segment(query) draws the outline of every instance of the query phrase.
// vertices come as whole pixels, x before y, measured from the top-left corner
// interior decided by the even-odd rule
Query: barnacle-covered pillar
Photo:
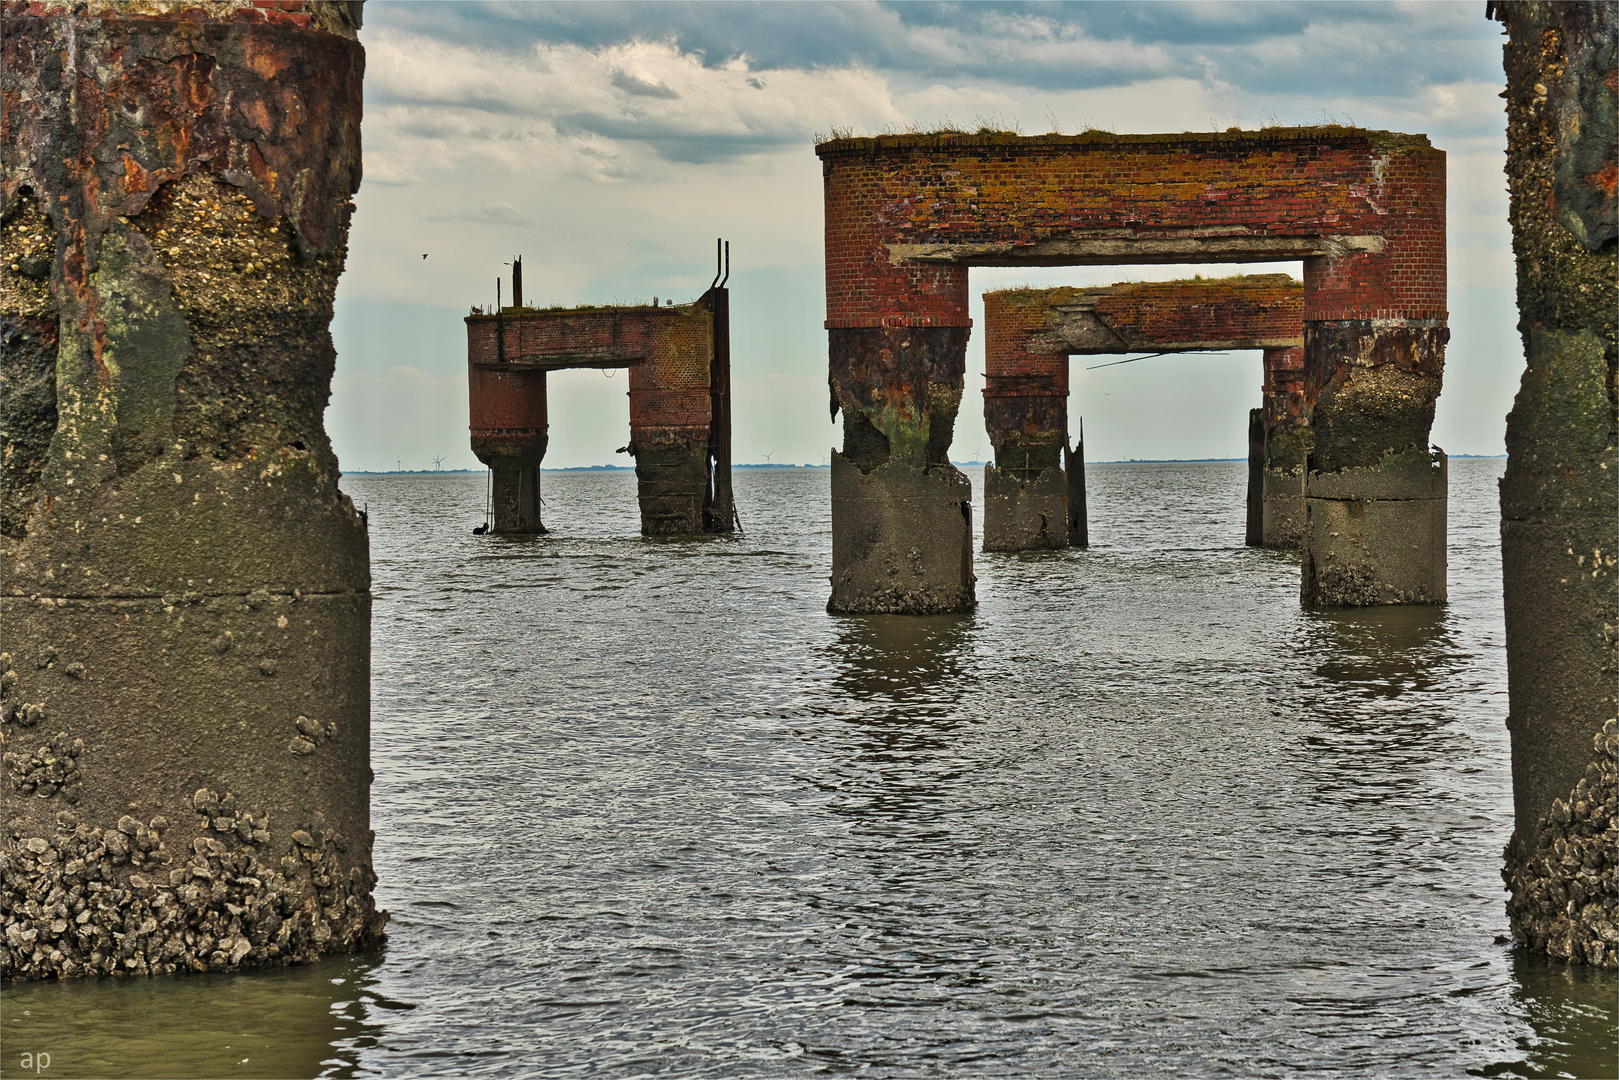
[[[342,492],[323,421],[335,356],[328,328],[359,169],[362,54],[355,4],[141,3],[7,6],[4,15],[0,334],[4,341],[2,561],[4,804],[0,971],[7,978],[209,970],[289,963],[378,941],[384,918],[373,908],[369,801],[369,577],[366,523]]]
[[[1619,286],[1615,180],[1619,175],[1616,79],[1619,15],[1612,4],[1492,3],[1492,13],[1506,23],[1507,172],[1526,368],[1507,425],[1507,465],[1501,488],[1503,581],[1515,822],[1505,866],[1512,934],[1532,948],[1563,960],[1619,967],[1619,889],[1615,850],[1616,780],[1619,605],[1614,562],[1619,549],[1619,417],[1615,407]]]

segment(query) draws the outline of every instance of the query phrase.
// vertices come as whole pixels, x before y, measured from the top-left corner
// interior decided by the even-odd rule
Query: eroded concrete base
[[[501,455],[491,459],[492,483],[492,524],[489,532],[499,534],[546,534],[542,518],[542,489],[541,468],[543,450],[537,455]]]
[[[284,964],[379,940],[385,919],[372,904],[369,817],[369,594],[362,592],[311,595],[261,592],[227,596],[186,593],[124,601],[6,597],[0,603],[6,629],[4,774],[7,831],[0,854],[5,894],[5,976],[124,975]]]
[[[1265,461],[1261,477],[1261,494],[1259,546],[1272,549],[1291,550],[1301,547],[1305,523],[1305,495],[1309,428],[1300,426],[1274,428],[1265,439]]]
[[[1447,459],[1441,451],[1387,455],[1379,465],[1308,474],[1305,508],[1301,600],[1307,606],[1368,606],[1386,604],[1443,604],[1447,598]]]
[[[1271,549],[1292,550],[1301,546],[1305,520],[1305,472],[1301,467],[1295,471],[1266,469],[1263,474],[1260,537],[1260,546]]]
[[[971,484],[953,465],[935,465],[927,469],[890,461],[865,473],[835,450],[831,458],[833,545],[832,593],[826,609],[833,613],[931,614],[969,611],[976,603],[972,562]]]
[[[1025,481],[1020,473],[989,465],[985,469],[984,551],[1017,551],[1065,548],[1069,546],[1068,481],[1063,469],[1043,469],[1033,478]]]
[[[700,535],[706,531],[704,510],[709,491],[709,464],[707,444],[689,445],[682,443],[638,443],[635,450],[642,534],[646,536]]]

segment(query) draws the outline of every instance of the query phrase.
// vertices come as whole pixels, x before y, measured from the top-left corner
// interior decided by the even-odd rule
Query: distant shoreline
[[[399,476],[434,476],[475,475],[486,470],[458,469],[437,470],[401,470],[379,471],[357,470],[341,474],[352,477]],[[1086,466],[1138,464],[1192,464],[1246,462],[1246,458],[1226,458],[1178,459],[1126,459],[1107,461],[1087,461]],[[542,473],[580,473],[633,472],[634,466],[604,465],[560,468],[542,468]],[[829,465],[759,464],[732,464],[733,470],[829,470]],[[1450,459],[1505,459],[1505,454],[1491,455],[1451,454]],[[978,461],[951,461],[952,465],[959,467],[981,467],[990,463]]]

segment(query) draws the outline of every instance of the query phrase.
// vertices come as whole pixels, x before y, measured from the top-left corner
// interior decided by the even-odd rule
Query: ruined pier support
[[[949,463],[947,455],[962,394],[967,326],[842,327],[831,332],[833,415],[843,412],[843,450],[832,454],[833,572],[829,612],[926,614],[969,610],[976,601],[972,563],[971,486],[965,476]]]
[[[525,307],[520,302],[493,313],[476,312],[466,317],[471,440],[474,451],[492,470],[494,533],[517,534],[546,532],[541,520],[540,470],[548,440],[547,372],[574,368],[627,369],[630,412],[629,453],[634,456],[643,536],[731,533],[736,520],[731,484],[728,290],[718,283],[695,302],[683,305],[548,309]]]
[[[472,451],[490,470],[491,533],[520,534],[543,533],[541,467],[548,443],[547,387],[545,370],[514,371],[474,367],[469,369]]]
[[[1303,396],[1303,286],[1285,274],[1125,284],[1096,288],[1019,289],[985,293],[985,419],[997,462],[986,470],[984,551],[1010,551],[1085,545],[1089,537],[1075,518],[1083,512],[1083,474],[1068,470],[1067,398],[1069,391],[1069,356],[1143,352],[1159,353],[1261,349],[1265,360],[1262,407],[1251,414],[1248,544],[1282,548],[1297,547],[1303,524],[1305,455],[1309,440]]]
[[[8,4],[3,17],[4,168],[0,175],[0,334],[4,347],[0,616],[3,620],[3,905],[0,974],[7,978],[170,972],[284,964],[379,941],[384,918],[373,908],[369,805],[369,577],[366,523],[342,492],[323,421],[335,356],[328,328],[359,171],[362,54],[351,4],[152,3],[88,3],[37,16],[28,5]]]
[[[1449,331],[1439,319],[1409,319],[1307,320],[1305,324],[1305,398],[1311,403],[1310,448],[1307,460],[1301,590],[1304,603],[1311,606],[1362,606],[1382,604],[1441,604],[1447,600],[1447,459],[1428,443]]]
[[[1305,520],[1304,499],[1308,452],[1312,441],[1303,385],[1304,351],[1301,340],[1298,346],[1263,350],[1264,381],[1262,403],[1259,413],[1259,460],[1256,478],[1251,478],[1250,503],[1257,503],[1257,530],[1247,539],[1250,545],[1276,549],[1295,549],[1301,545]]]
[[[1570,961],[1619,968],[1619,868],[1613,842],[1616,814],[1619,693],[1619,605],[1614,565],[1619,549],[1619,416],[1615,405],[1619,350],[1619,252],[1616,207],[1619,16],[1612,4],[1492,3],[1492,14],[1506,23],[1507,174],[1526,367],[1507,425],[1507,468],[1500,487],[1503,579],[1515,825],[1504,867],[1512,935],[1534,950]]]
[[[864,496],[894,501],[883,511],[834,497],[832,611],[966,610],[972,604],[970,560],[938,536],[956,480],[943,460],[961,380],[933,339],[967,334],[967,267],[1303,260],[1303,398],[1306,411],[1322,402],[1331,427],[1324,441],[1318,431],[1308,468],[1302,600],[1307,605],[1443,602],[1443,469],[1429,461],[1425,435],[1441,373],[1446,297],[1444,156],[1423,137],[1347,128],[1271,128],[1258,131],[1132,136],[1098,132],[1027,137],[1004,133],[909,135],[834,140],[818,145],[824,180],[829,372],[835,409],[845,412],[845,461],[878,444],[860,467]],[[1019,489],[997,486],[997,499],[1029,532],[1035,502],[1054,503],[1044,486],[1051,422],[1030,415],[1002,417],[1009,449]],[[889,461],[919,477],[888,494],[877,464]],[[899,506],[924,481],[939,489],[927,514]],[[1008,382],[1001,399],[1042,396]]]

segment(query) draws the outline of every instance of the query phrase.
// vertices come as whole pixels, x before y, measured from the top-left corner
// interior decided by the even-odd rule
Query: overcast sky
[[[373,0],[365,9],[364,176],[333,328],[340,357],[327,424],[345,470],[480,467],[468,448],[464,323],[469,304],[489,304],[513,254],[524,256],[526,301],[571,304],[695,299],[712,279],[714,237],[731,240],[735,460],[821,464],[840,436],[827,414],[820,168],[812,144],[833,127],[869,134],[948,124],[1024,131],[1149,133],[1334,122],[1424,134],[1449,155],[1450,345],[1433,441],[1455,455],[1502,453],[1504,420],[1521,371],[1505,188],[1500,25],[1485,20],[1481,0],[1452,3],[392,3]],[[1260,402],[1259,353],[1157,358],[1090,372],[1104,358],[1075,358],[1071,415],[1084,418],[1090,460],[1245,456],[1247,410]],[[622,463],[629,415],[624,378],[593,371],[551,375],[549,467]],[[974,269],[972,295],[1013,284],[1054,285],[1299,269],[1289,263],[1239,266]],[[990,453],[982,422],[982,339],[975,331],[952,457],[962,461]]]

